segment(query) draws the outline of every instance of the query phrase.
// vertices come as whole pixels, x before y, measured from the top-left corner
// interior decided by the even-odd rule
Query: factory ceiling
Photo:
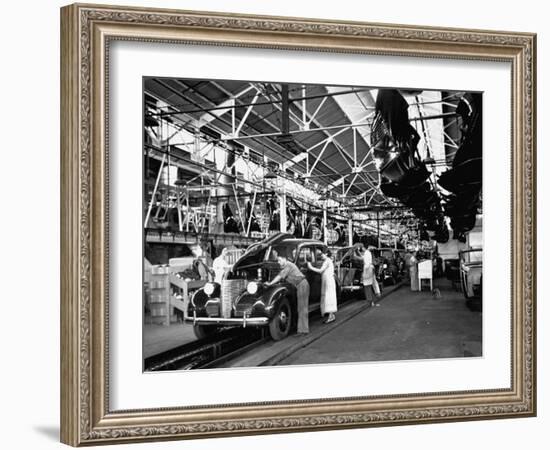
[[[286,175],[299,179],[305,184],[319,190],[326,190],[346,201],[373,207],[395,206],[396,202],[384,196],[378,188],[379,181],[370,146],[370,135],[377,89],[357,87],[270,83],[260,82],[164,78],[147,78],[144,85],[146,94],[158,101],[159,107],[156,117],[165,118],[187,129],[214,132],[219,140],[247,147],[252,152],[283,168]],[[410,92],[405,98],[410,102],[409,117],[415,116],[425,153],[436,162],[440,170],[448,165],[446,155],[457,148],[452,127],[443,126],[443,119],[422,121],[422,117],[434,116],[441,112],[445,103],[440,92]]]

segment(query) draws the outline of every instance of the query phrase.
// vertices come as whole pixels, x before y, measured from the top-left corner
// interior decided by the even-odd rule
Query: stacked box
[[[149,305],[148,303],[151,318],[156,319],[155,322],[162,323],[166,325],[170,324],[171,309],[170,304],[170,299],[169,266],[156,265],[151,267],[151,275],[149,283]]]

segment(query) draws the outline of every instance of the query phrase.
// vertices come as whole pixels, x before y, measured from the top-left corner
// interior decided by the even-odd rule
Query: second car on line
[[[341,287],[342,292],[351,292],[356,291],[361,292],[363,288],[361,280],[362,279],[363,263],[361,259],[354,256],[356,246],[340,248],[336,253],[335,264],[335,268]],[[376,277],[378,281],[384,285],[392,285],[400,281],[403,275],[404,267],[404,261],[398,250],[388,248],[370,249],[372,254]]]

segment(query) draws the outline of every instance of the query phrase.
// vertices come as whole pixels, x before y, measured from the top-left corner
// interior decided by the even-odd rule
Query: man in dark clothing
[[[277,261],[282,268],[278,275],[274,277],[272,281],[265,283],[269,286],[273,285],[283,280],[284,280],[296,287],[297,303],[298,316],[297,333],[300,334],[305,334],[309,333],[309,322],[308,318],[309,312],[309,296],[310,286],[305,276],[298,268],[295,264],[289,261],[283,256],[277,255]]]

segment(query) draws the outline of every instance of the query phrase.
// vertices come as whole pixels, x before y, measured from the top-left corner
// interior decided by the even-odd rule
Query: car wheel
[[[276,341],[284,339],[289,333],[291,327],[292,319],[292,313],[290,305],[288,299],[284,296],[279,302],[274,316],[269,323],[269,330],[271,338]]]
[[[194,325],[193,329],[194,333],[198,340],[199,339],[204,339],[210,336],[211,336],[217,332],[218,327],[214,326],[196,325]]]

